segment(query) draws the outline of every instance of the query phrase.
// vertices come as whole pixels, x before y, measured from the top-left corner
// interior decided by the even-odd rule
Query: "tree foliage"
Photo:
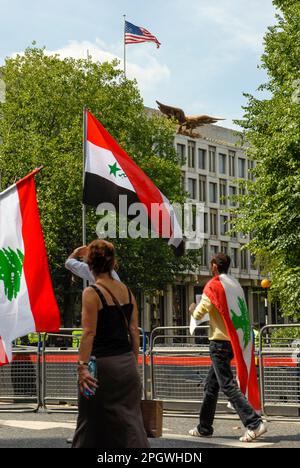
[[[265,39],[265,49],[262,59],[262,67],[268,72],[268,81],[259,88],[269,96],[261,100],[247,93],[248,103],[245,109],[244,119],[237,122],[244,128],[244,137],[249,145],[248,156],[258,162],[254,172],[255,180],[246,182],[248,194],[239,198],[238,216],[235,228],[250,234],[252,238],[249,244],[250,250],[265,260],[272,279],[271,296],[280,300],[283,314],[288,315],[300,316],[300,171],[300,31],[299,27],[300,17],[300,2],[291,0],[287,1],[273,0],[274,5],[281,9],[281,15],[277,15],[277,23],[268,29]]]
[[[96,63],[89,59],[81,60],[70,58],[62,60],[57,56],[48,56],[45,51],[33,45],[22,55],[7,59],[0,72],[6,84],[6,102],[0,105],[0,168],[2,175],[2,189],[23,176],[37,166],[44,165],[44,170],[37,180],[38,199],[44,235],[51,269],[59,301],[67,324],[71,322],[72,304],[70,276],[64,267],[65,259],[76,246],[81,245],[82,147],[82,106],[89,108],[128,153],[171,201],[182,201],[184,196],[180,187],[180,170],[173,144],[174,124],[165,118],[155,115],[146,115],[143,103],[135,82],[126,80],[116,61],[109,63]],[[182,260],[177,259],[163,240],[117,240],[121,277],[135,289],[141,288],[146,291],[160,289],[175,276],[176,272],[190,265],[189,256]],[[88,222],[88,242],[97,237],[95,233],[97,218],[93,209],[89,209],[87,214]]]

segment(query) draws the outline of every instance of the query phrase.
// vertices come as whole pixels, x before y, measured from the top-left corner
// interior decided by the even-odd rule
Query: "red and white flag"
[[[248,399],[253,408],[257,411],[261,411],[260,397],[255,362],[251,323],[247,307],[243,290],[241,286],[236,279],[226,274],[220,274],[209,281],[206,285],[203,292],[210,300],[222,316],[230,339],[234,354],[237,372],[237,381],[242,392]]]
[[[152,42],[156,43],[157,48],[159,48],[161,44],[158,40],[156,36],[154,36],[151,32],[146,29],[142,27],[137,26],[127,21],[125,21],[125,32],[124,36],[125,44],[132,44],[146,42]]]
[[[127,195],[127,209],[134,203],[141,203],[150,222],[150,228],[160,237],[168,238],[170,244],[177,250],[177,254],[182,254],[183,240],[181,226],[169,201],[152,182],[149,178],[124,151],[95,117],[87,110],[87,129],[85,174],[83,196],[83,203],[89,205],[97,207],[100,203],[111,203],[117,211],[121,211],[120,206],[120,195]],[[153,214],[159,206],[162,214],[158,217]]]
[[[36,170],[0,194],[0,366],[10,362],[12,358],[12,341],[31,332],[51,332],[58,331],[60,326],[60,314],[55,298],[50,277],[45,247],[39,216],[35,190],[34,175],[39,171]]]

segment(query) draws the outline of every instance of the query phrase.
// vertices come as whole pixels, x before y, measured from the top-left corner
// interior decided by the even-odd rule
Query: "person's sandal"
[[[243,436],[238,439],[242,442],[244,442],[248,443],[254,441],[262,435],[267,432],[267,428],[265,424],[262,422],[261,422],[257,429],[253,430],[247,429],[247,430]]]
[[[200,437],[211,438],[212,436],[212,434],[206,435],[199,433],[199,432],[197,428],[198,427],[196,427],[192,429],[188,432],[190,436],[196,437]]]

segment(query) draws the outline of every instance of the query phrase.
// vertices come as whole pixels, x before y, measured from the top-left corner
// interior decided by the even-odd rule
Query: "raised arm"
[[[90,282],[94,282],[95,281],[93,276],[88,266],[85,262],[74,259],[68,258],[65,263],[65,267],[73,274],[81,278]]]
[[[83,246],[74,250],[68,258],[65,263],[65,268],[69,270],[73,274],[79,277],[84,280],[86,280],[90,283],[94,283],[95,281],[94,277],[88,266],[84,261],[78,260],[78,258],[83,258],[87,253],[87,246]],[[113,279],[118,280],[116,281],[121,281],[118,275],[114,269],[112,275]]]
[[[83,279],[93,283],[95,281],[93,275],[90,270],[88,265],[84,262],[80,260],[78,260],[78,258],[82,258],[86,255],[87,249],[85,245],[74,250],[70,256],[68,258],[65,263],[65,267],[75,275]]]

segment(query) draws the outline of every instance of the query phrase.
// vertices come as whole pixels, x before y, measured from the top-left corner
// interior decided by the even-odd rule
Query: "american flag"
[[[145,42],[155,42],[157,46],[158,49],[160,45],[161,45],[157,38],[144,28],[136,26],[131,23],[127,21],[125,21],[125,44],[129,44]]]

